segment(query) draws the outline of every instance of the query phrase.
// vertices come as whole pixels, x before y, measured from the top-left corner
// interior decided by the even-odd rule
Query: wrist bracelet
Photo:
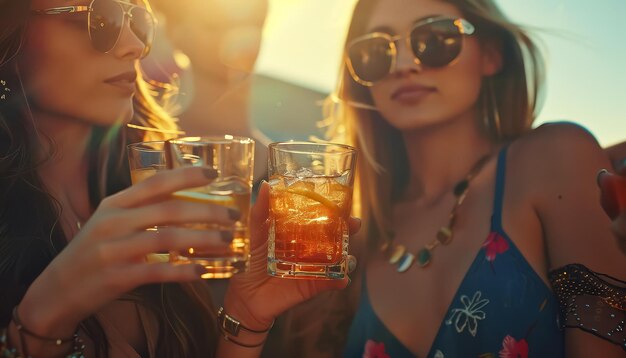
[[[15,306],[12,313],[12,319],[18,332],[21,346],[21,349],[26,357],[30,358],[24,337],[25,334],[36,339],[48,342],[54,343],[55,346],[60,346],[69,343],[73,343],[70,352],[63,356],[67,358],[84,358],[84,354],[83,354],[85,346],[83,340],[78,335],[78,331],[74,333],[71,338],[50,338],[39,335],[27,329],[23,324],[18,313],[18,306]],[[13,348],[9,350],[8,343],[8,328],[6,332],[0,339],[4,344],[0,343],[0,353],[4,354],[0,356],[0,357],[17,358],[23,357]]]
[[[16,349],[9,346],[8,328],[4,328],[0,330],[0,357],[7,358],[12,358],[19,357],[19,355]]]
[[[39,340],[50,342],[54,343],[57,347],[67,343],[74,342],[76,334],[71,337],[67,338],[51,338],[42,336],[35,333],[27,329],[23,324],[18,314],[18,306],[15,306],[12,313],[12,317],[17,329],[20,334],[25,334]]]
[[[266,341],[265,339],[260,342],[256,344],[245,344],[238,341],[234,339],[228,335],[222,329],[222,336],[226,342],[227,341],[228,341],[245,348],[254,348],[262,346],[265,342]]]
[[[240,321],[229,315],[225,312],[223,307],[220,307],[217,313],[217,323],[220,330],[232,336],[237,337],[241,329],[242,329],[251,333],[260,334],[269,332],[273,326],[274,322],[273,321],[270,327],[264,330],[254,330],[249,328],[242,325]]]

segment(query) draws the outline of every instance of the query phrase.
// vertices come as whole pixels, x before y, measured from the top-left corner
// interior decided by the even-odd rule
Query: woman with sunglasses
[[[207,357],[214,356],[239,357],[256,356],[274,319],[281,311],[322,291],[345,286],[347,281],[307,283],[270,278],[265,274],[266,254],[267,185],[262,187],[251,218],[252,258],[249,272],[232,279],[223,309],[212,307],[206,282],[199,279],[204,267],[145,262],[147,253],[194,247],[221,250],[225,244],[217,232],[210,236],[175,226],[189,221],[231,223],[233,216],[218,206],[171,200],[171,192],[207,184],[216,176],[212,171],[195,168],[163,171],[131,188],[125,156],[126,143],[174,137],[178,132],[173,122],[151,97],[149,88],[142,80],[138,61],[150,51],[155,23],[149,4],[142,0],[94,0],[90,2],[53,0],[0,0],[0,204],[0,329],[0,353],[1,357],[105,357]],[[157,225],[173,225],[156,234],[143,229]]]
[[[608,221],[599,205],[595,174],[609,163],[593,137],[583,129],[571,124],[548,124],[534,130],[530,127],[537,114],[544,67],[537,47],[521,28],[508,20],[492,0],[360,0],[356,6],[348,34],[343,71],[336,94],[329,105],[332,140],[344,140],[360,149],[357,210],[362,213],[365,237],[352,240],[351,249],[359,249],[362,272],[356,274],[358,284],[351,286],[353,298],[342,294],[329,310],[319,347],[331,347],[329,340],[347,316],[353,318],[347,339],[337,338],[333,343],[348,357],[560,357],[623,356],[624,334],[619,325],[624,320],[625,294],[611,279],[590,270],[623,277],[626,261],[611,238]],[[349,303],[342,314],[337,312],[342,303]]]

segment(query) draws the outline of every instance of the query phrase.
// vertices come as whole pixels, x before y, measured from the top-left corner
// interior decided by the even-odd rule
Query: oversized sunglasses
[[[397,57],[397,49],[396,42],[404,38],[407,42],[407,48],[411,49],[416,62],[426,67],[437,68],[449,65],[458,57],[462,49],[463,35],[472,35],[475,30],[474,26],[466,20],[461,18],[437,17],[431,17],[418,22],[414,25],[407,35],[397,35],[393,36],[383,32],[374,32],[354,39],[347,45],[346,56],[346,63],[351,76],[356,82],[365,86],[373,86],[375,82],[380,81],[395,70]]]
[[[130,2],[118,0],[92,0],[89,6],[66,6],[35,10],[33,12],[40,15],[54,15],[70,13],[77,13],[88,12],[88,31],[90,40],[93,48],[100,52],[107,53],[115,48],[119,39],[127,17],[129,20],[129,27],[134,34],[144,45],[143,58],[150,52],[155,35],[156,25],[156,19],[150,9]]]

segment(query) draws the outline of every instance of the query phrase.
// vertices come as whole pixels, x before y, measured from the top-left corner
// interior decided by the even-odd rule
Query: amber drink
[[[268,254],[268,273],[275,276],[293,278],[326,279],[342,279],[346,274],[345,261],[348,251],[348,222],[351,206],[353,176],[356,152],[353,148],[341,145],[300,142],[287,142],[270,144],[270,220]]]
[[[238,213],[238,218],[233,225],[224,226],[208,223],[188,223],[184,227],[205,231],[218,231],[224,236],[232,237],[230,244],[221,251],[214,249],[206,252],[192,247],[180,252],[171,252],[172,259],[177,262],[193,263],[203,265],[207,271],[202,278],[228,278],[237,273],[245,271],[248,266],[250,251],[248,218],[249,218],[253,171],[254,141],[248,138],[227,135],[216,137],[188,137],[167,141],[165,147],[167,168],[175,168],[185,166],[197,166],[214,169],[217,173],[217,178],[205,186],[178,191],[173,196],[178,199],[197,202],[209,205],[217,205],[230,209],[229,211]]]

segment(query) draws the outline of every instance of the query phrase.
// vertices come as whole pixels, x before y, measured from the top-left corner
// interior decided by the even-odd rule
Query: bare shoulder
[[[616,243],[609,231],[609,220],[600,206],[599,195],[596,179],[599,170],[610,166],[607,156],[592,134],[582,127],[571,123],[556,123],[543,125],[511,145],[510,160],[512,164],[511,174],[518,176],[514,180],[527,198],[527,203],[535,212],[541,223],[544,241],[548,250],[549,265],[554,268],[573,262],[581,263],[596,271],[617,274],[626,262],[617,249]]]
[[[543,124],[515,142],[522,157],[528,157],[534,161],[549,161],[558,155],[562,161],[574,155],[588,153],[603,156],[602,149],[593,134],[583,127],[577,124],[570,122],[555,122]]]
[[[547,189],[557,186],[561,187],[566,183],[574,184],[581,180],[591,189],[595,189],[595,178],[599,170],[603,168],[609,168],[610,164],[603,150],[593,135],[582,126],[569,122],[557,122],[542,125],[523,137],[512,143],[510,152],[511,162],[516,163],[518,174],[522,176],[531,189],[541,190],[542,188]]]

